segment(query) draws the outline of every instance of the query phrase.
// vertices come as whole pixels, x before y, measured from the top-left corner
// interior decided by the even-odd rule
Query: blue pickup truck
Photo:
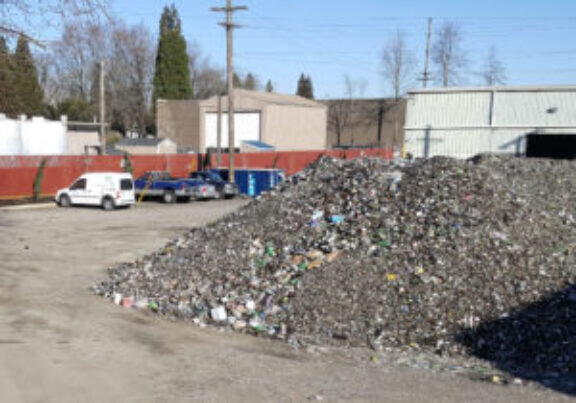
[[[219,173],[216,171],[211,170],[207,171],[203,171],[190,173],[189,180],[199,180],[207,183],[214,186],[217,192],[217,196],[220,198],[224,198],[228,199],[233,198],[239,193],[239,189],[237,183],[229,183],[223,180]]]
[[[213,186],[199,181],[193,183],[185,179],[172,178],[168,171],[148,171],[134,181],[135,194],[138,196],[160,198],[166,203],[173,203],[179,199],[181,200],[202,199],[211,198],[207,195],[215,195],[216,192]]]

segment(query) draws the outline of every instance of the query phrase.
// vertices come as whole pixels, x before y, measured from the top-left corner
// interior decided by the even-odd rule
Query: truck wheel
[[[102,201],[102,208],[106,211],[110,211],[115,209],[115,204],[113,199],[109,197],[105,197]]]
[[[65,208],[67,208],[71,206],[71,201],[69,196],[67,195],[61,195],[58,201],[59,206]]]
[[[175,193],[171,190],[166,190],[163,195],[163,199],[164,203],[173,203],[176,201],[176,197]]]

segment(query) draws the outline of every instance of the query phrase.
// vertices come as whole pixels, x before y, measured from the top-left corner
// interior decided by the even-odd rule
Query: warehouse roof
[[[256,149],[269,151],[274,150],[274,146],[255,140],[244,140],[241,145],[245,145]]]
[[[445,93],[479,92],[576,92],[576,86],[572,85],[545,85],[541,86],[496,86],[492,87],[488,86],[482,87],[458,87],[438,88],[414,89],[407,92],[407,94],[422,94]]]
[[[318,108],[326,108],[323,104],[300,96],[294,95],[274,93],[265,92],[242,89],[235,89],[234,91],[235,99],[240,98],[246,98],[266,104],[271,104],[291,106],[313,107]],[[201,102],[206,105],[213,106],[217,105],[217,95]],[[227,98],[225,95],[222,99],[223,108],[225,107]]]

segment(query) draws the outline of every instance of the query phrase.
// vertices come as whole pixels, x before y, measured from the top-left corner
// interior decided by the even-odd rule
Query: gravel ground
[[[573,401],[564,395],[534,386],[503,386],[492,382],[479,382],[447,372],[433,371],[416,367],[426,365],[426,358],[405,356],[403,364],[395,358],[395,353],[315,348],[306,351],[296,350],[285,344],[259,338],[194,326],[184,322],[172,322],[134,310],[124,309],[95,296],[88,288],[105,275],[107,267],[140,258],[151,251],[162,249],[166,243],[195,226],[204,225],[235,210],[246,202],[234,201],[182,204],[172,206],[150,203],[139,208],[106,213],[98,209],[56,209],[0,210],[0,381],[0,402],[98,402],[107,401],[140,402],[239,401],[324,401],[453,402],[520,401],[524,402]]]

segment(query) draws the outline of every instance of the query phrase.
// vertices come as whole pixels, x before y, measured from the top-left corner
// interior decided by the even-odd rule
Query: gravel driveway
[[[570,400],[560,394],[533,387],[503,386],[471,381],[463,377],[411,368],[399,368],[335,351],[297,352],[282,343],[209,329],[199,328],[187,323],[175,323],[116,306],[92,294],[88,287],[105,277],[105,269],[115,263],[134,259],[162,246],[165,242],[192,227],[206,224],[238,208],[246,201],[234,200],[170,205],[147,203],[137,208],[106,213],[98,209],[78,208],[71,209],[41,208],[0,211],[0,402],[78,402],[265,401],[304,401],[308,400],[413,402],[512,401],[533,402]]]

